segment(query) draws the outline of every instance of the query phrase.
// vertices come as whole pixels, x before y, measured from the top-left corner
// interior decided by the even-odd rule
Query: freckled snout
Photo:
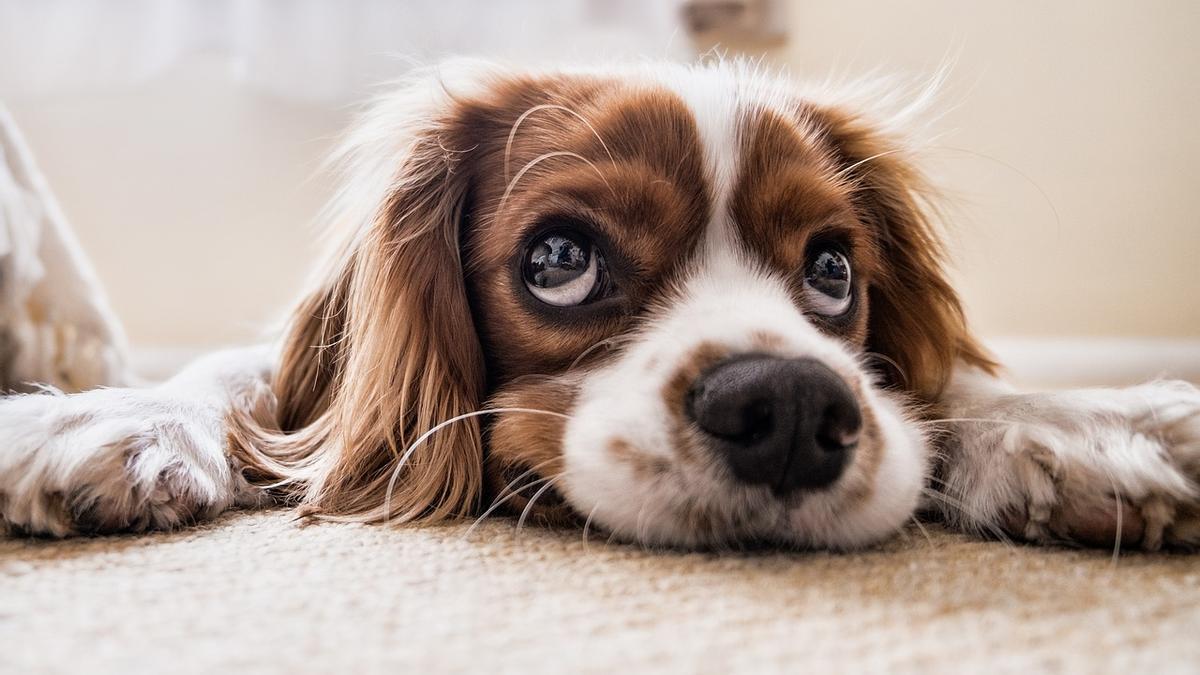
[[[822,488],[838,480],[857,446],[862,427],[862,415],[854,393],[840,376],[815,358],[789,359],[758,355],[739,355],[722,361],[698,377],[687,394],[686,405],[688,417],[707,435],[710,447],[726,461],[734,476],[744,483],[768,486],[781,497],[802,488]]]

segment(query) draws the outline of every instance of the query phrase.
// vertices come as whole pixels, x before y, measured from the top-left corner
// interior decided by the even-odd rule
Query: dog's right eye
[[[605,263],[602,255],[589,239],[575,232],[559,230],[542,235],[529,246],[524,259],[523,274],[527,288],[539,300],[550,305],[562,307],[576,306],[605,297],[611,290]]]

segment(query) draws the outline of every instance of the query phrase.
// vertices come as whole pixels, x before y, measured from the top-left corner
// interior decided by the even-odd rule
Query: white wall
[[[94,263],[134,344],[144,346],[205,346],[250,341],[294,299],[313,255],[311,219],[327,197],[328,186],[316,170],[347,117],[347,111],[278,100],[241,90],[229,82],[228,68],[215,56],[191,59],[168,78],[136,90],[9,104]]]
[[[1199,3],[1117,0],[1082,3],[965,3],[946,0],[902,4],[861,0],[802,0],[790,6],[790,41],[769,54],[799,76],[824,77],[832,68],[848,74],[876,69],[931,73],[949,56],[957,55],[947,91],[946,135],[930,153],[933,171],[957,202],[952,242],[973,320],[989,335],[1200,336],[1200,144]],[[275,100],[235,86],[217,57],[195,58],[169,76],[134,90],[11,104],[138,345],[206,345],[247,340],[293,296],[311,255],[308,224],[329,189],[322,180],[306,182],[347,117],[346,110]]]
[[[956,204],[952,238],[964,294],[976,325],[988,335],[1110,335],[1200,337],[1200,7],[1200,3],[1163,0],[1105,0],[1081,2],[1014,2],[803,0],[791,3],[789,41],[770,55],[798,75],[822,76],[831,70],[853,73],[876,69],[931,73],[950,56],[954,62],[946,90],[945,137],[929,152],[936,178]]]

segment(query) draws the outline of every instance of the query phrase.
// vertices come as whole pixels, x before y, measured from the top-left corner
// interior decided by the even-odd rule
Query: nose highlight
[[[692,385],[686,401],[687,415],[706,434],[713,449],[722,456],[736,478],[745,483],[767,485],[777,494],[785,495],[802,488],[821,488],[836,481],[848,463],[861,435],[862,415],[855,396],[843,379],[822,363],[812,358],[788,359],[758,355],[743,355],[724,360],[701,375]]]

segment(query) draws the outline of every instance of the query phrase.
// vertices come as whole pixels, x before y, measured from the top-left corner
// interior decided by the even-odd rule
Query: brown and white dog
[[[995,365],[969,332],[954,290],[943,274],[939,245],[910,136],[918,108],[866,90],[807,89],[738,63],[519,72],[466,61],[437,69],[380,98],[349,136],[341,160],[346,179],[329,214],[339,240],[316,284],[297,307],[282,345],[208,356],[160,387],[16,397],[0,402],[0,515],[11,530],[52,535],[166,528],[213,516],[229,508],[284,501],[316,517],[397,522],[476,516],[502,508],[538,522],[585,522],[623,539],[661,545],[715,547],[759,544],[846,549],[870,544],[895,533],[920,509],[939,511],[953,527],[1032,540],[1158,546],[1200,544],[1200,392],[1186,383],[1158,382],[1130,389],[1020,394],[994,379]]]

